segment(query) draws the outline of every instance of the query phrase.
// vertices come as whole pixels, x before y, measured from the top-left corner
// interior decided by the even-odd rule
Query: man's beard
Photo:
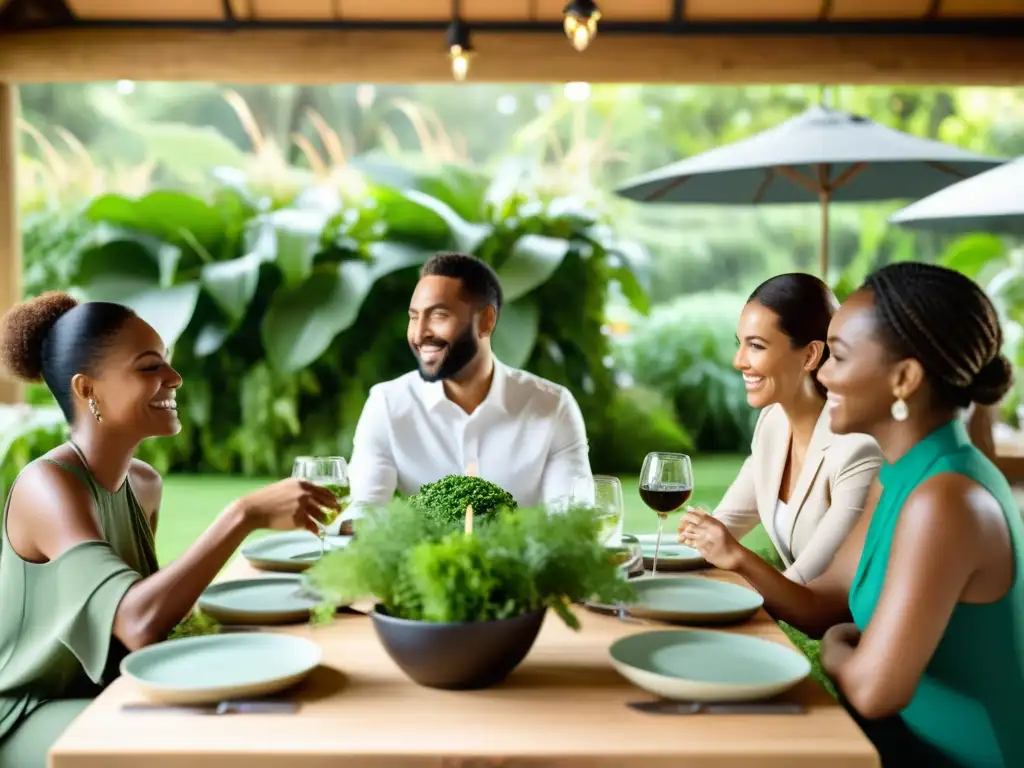
[[[447,352],[440,365],[433,373],[426,371],[415,348],[412,348],[417,360],[417,369],[422,379],[427,382],[434,382],[452,378],[459,374],[476,356],[479,349],[479,343],[475,335],[473,327],[470,325],[450,342],[446,342],[444,348]],[[422,347],[431,346],[428,342]]]

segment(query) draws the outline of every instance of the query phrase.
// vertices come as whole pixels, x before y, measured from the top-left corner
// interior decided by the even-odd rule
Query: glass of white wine
[[[579,477],[574,481],[571,494],[571,503],[587,506],[597,510],[602,520],[601,537],[602,543],[608,546],[618,546],[622,538],[624,511],[623,492],[621,482],[616,476],[595,475],[591,477]]]
[[[305,456],[296,458],[293,464],[292,478],[300,478],[320,486],[332,492],[342,506],[349,496],[350,491],[346,460],[341,457],[312,457]],[[341,511],[324,507],[322,511],[324,515],[324,522],[316,521],[320,543],[320,557],[325,553],[325,541],[329,526],[336,520]]]

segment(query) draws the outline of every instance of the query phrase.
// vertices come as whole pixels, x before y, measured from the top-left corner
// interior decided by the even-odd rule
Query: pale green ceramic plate
[[[177,639],[153,645],[132,653],[125,657],[120,666],[122,674],[132,679],[152,701],[169,704],[194,704],[216,702],[228,699],[249,698],[268,695],[288,688],[304,679],[321,662],[321,649],[308,639],[273,633],[238,633]]]
[[[297,573],[307,570],[319,559],[319,539],[312,533],[305,531],[292,531],[266,536],[246,544],[240,551],[253,567],[263,570],[292,573]],[[327,551],[347,546],[352,537],[329,535],[325,539]]]
[[[721,631],[680,629],[647,631],[625,637],[612,644],[610,654],[613,666],[628,680],[643,690],[664,699],[695,701],[746,701],[770,698],[791,688],[808,676],[812,665],[802,653],[779,643]]]
[[[306,591],[303,577],[295,575],[279,575],[227,581],[211,584],[198,599],[198,607],[205,614],[222,624],[255,624],[270,625],[300,622],[308,620],[312,609],[323,602],[322,598]]]
[[[697,550],[677,542],[677,534],[674,529],[663,533],[660,549],[658,553],[658,571],[682,571],[705,567],[707,563]],[[645,569],[652,569],[657,538],[657,534],[641,534],[636,536],[643,549]]]
[[[630,582],[636,596],[635,600],[625,607],[628,612],[637,617],[669,622],[695,624],[725,624],[743,621],[756,614],[763,604],[763,597],[755,591],[738,585],[697,576],[649,577],[636,578]]]

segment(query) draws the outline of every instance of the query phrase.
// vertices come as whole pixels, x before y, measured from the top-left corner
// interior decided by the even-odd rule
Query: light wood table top
[[[450,692],[420,687],[410,681],[387,656],[367,616],[340,613],[336,622],[322,628],[304,625],[273,630],[314,639],[324,651],[323,664],[289,695],[301,705],[297,714],[225,716],[122,712],[122,704],[144,700],[129,678],[118,679],[70,726],[51,751],[50,768],[271,768],[496,766],[686,768],[878,768],[877,751],[844,709],[817,684],[808,679],[783,697],[806,705],[803,715],[650,715],[628,709],[625,702],[652,698],[617,674],[608,660],[608,646],[619,637],[652,627],[579,609],[582,630],[573,633],[550,611],[532,651],[504,684],[484,691]],[[751,620],[728,630],[789,644],[789,640],[763,610]],[[222,575],[223,580],[261,575],[239,557]],[[745,583],[733,574],[706,570],[702,576]]]

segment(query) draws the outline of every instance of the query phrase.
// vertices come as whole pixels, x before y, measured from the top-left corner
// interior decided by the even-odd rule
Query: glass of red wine
[[[653,452],[646,455],[639,479],[639,494],[644,503],[658,515],[658,530],[653,561],[652,575],[657,575],[657,562],[659,554],[664,522],[669,513],[678,510],[686,504],[692,494],[693,480],[690,457],[684,454]]]

